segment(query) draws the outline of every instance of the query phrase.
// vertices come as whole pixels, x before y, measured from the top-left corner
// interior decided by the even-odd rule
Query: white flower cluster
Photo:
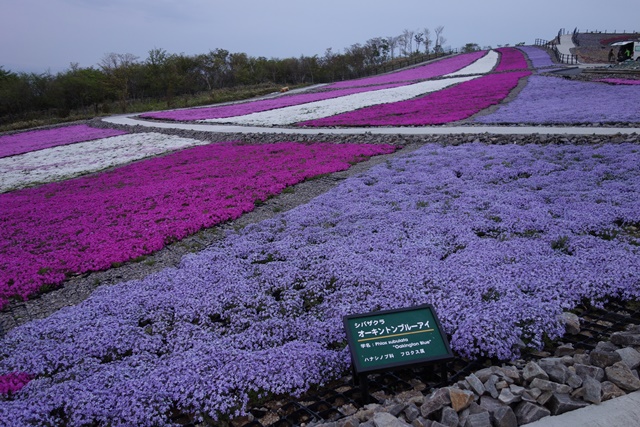
[[[0,158],[0,193],[38,184],[59,181],[117,166],[148,157],[159,155],[167,152],[194,146],[207,144],[209,142],[157,133],[137,133],[123,135],[45,149],[4,158]]]

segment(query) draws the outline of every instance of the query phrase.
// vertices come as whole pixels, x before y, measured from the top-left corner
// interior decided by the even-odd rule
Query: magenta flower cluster
[[[22,372],[15,372],[3,375],[0,375],[0,396],[6,396],[15,393],[19,391],[31,380],[31,376],[29,374]]]
[[[492,105],[499,104],[518,83],[520,79],[524,78],[531,74],[529,71],[498,73],[484,76],[417,98],[405,101],[377,105],[320,119],[297,123],[301,126],[318,127],[331,126],[417,126],[442,124],[465,119]]]
[[[63,145],[126,134],[126,132],[114,129],[99,129],[84,125],[74,125],[42,130],[37,130],[24,132],[2,136],[0,136],[0,158]]]
[[[244,145],[226,144],[197,147],[121,167],[99,174],[12,192],[0,195],[0,255],[3,261],[0,267],[0,308],[6,305],[11,297],[27,298],[43,286],[60,284],[68,275],[109,268],[112,264],[127,261],[158,250],[168,243],[178,240],[203,228],[236,218],[254,208],[254,204],[280,192],[286,187],[313,176],[347,169],[349,164],[370,156],[394,151],[392,146],[324,143],[308,144],[285,142],[269,145]]]
[[[482,123],[498,123],[502,124],[513,123],[548,124],[611,123],[638,123],[640,119],[640,105],[637,101],[640,97],[640,85],[608,85],[600,83],[568,80],[562,78],[534,75],[529,78],[526,86],[514,100],[502,106],[492,114],[477,118],[476,121]]]
[[[0,418],[10,425],[167,425],[169,413],[182,412],[214,418],[244,411],[251,396],[300,392],[340,374],[350,365],[341,321],[342,315],[428,303],[435,307],[455,352],[472,357],[483,355],[505,359],[517,357],[520,342],[537,349],[547,335],[553,339],[564,333],[557,314],[586,301],[599,305],[611,298],[640,298],[640,242],[632,227],[640,225],[640,152],[636,144],[494,146],[476,143],[457,146],[430,144],[404,156],[398,156],[346,181],[309,203],[230,235],[202,252],[185,257],[178,268],[167,269],[143,279],[99,288],[83,303],[14,329],[0,340],[0,373],[27,372],[35,377],[11,399],[0,401]]]
[[[500,53],[500,61],[497,67],[495,68],[495,72],[507,71],[520,70],[527,70],[529,67],[525,58],[524,54],[520,51],[514,48],[500,48],[495,50]]]

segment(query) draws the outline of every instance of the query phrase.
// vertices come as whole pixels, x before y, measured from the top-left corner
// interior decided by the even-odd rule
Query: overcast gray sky
[[[536,38],[551,39],[562,29],[640,31],[638,0],[582,0],[574,2],[559,0],[522,1],[518,0],[326,0],[321,1],[291,0],[0,0],[0,64],[5,70],[35,72],[67,70],[73,61],[82,67],[97,66],[101,59],[110,52],[134,54],[144,60],[152,48],[161,48],[170,53],[199,54],[218,48],[271,58],[323,55],[328,47],[338,52],[355,43],[363,43],[370,38],[400,35],[404,29],[419,30],[444,26],[445,46],[458,47],[471,42],[493,47],[521,42],[533,44]]]

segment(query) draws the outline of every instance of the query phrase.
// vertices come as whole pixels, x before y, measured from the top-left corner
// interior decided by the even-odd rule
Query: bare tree
[[[405,56],[407,51],[408,45],[408,41],[404,34],[402,34],[397,37],[399,50],[400,51],[400,55]]]
[[[402,35],[405,40],[405,50],[404,54],[407,56],[411,54],[413,50],[413,41],[414,31],[409,30],[405,28]]]
[[[390,51],[391,59],[393,60],[395,56],[395,51],[398,46],[399,41],[399,37],[395,36],[387,36],[386,41]]]
[[[442,33],[444,30],[444,26],[439,26],[434,29],[435,34],[436,38],[435,39],[435,43],[436,45],[440,45],[441,44],[440,42]]]
[[[414,39],[416,43],[416,52],[417,54],[420,50],[420,46],[424,41],[424,34],[420,32],[418,32],[414,35]]]
[[[435,41],[435,45],[434,49],[438,51],[442,51],[442,46],[445,40],[442,36],[442,32],[444,31],[444,26],[437,26],[434,31],[436,36]]]
[[[423,41],[425,49],[425,53],[428,54],[432,43],[431,34],[430,30],[428,28],[424,28],[423,33],[424,37],[424,41]]]
[[[438,25],[434,31],[436,33],[436,37],[434,49],[435,50],[439,52],[442,52],[442,46],[445,41],[445,37],[442,37],[442,32],[444,31],[444,27],[442,25]]]

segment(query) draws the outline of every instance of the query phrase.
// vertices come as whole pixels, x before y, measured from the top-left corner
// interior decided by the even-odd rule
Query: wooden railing
[[[571,65],[578,64],[577,56],[572,54],[563,54],[558,50],[556,41],[548,41],[541,39],[535,39],[535,45],[542,47],[550,51],[555,57],[558,62]]]

